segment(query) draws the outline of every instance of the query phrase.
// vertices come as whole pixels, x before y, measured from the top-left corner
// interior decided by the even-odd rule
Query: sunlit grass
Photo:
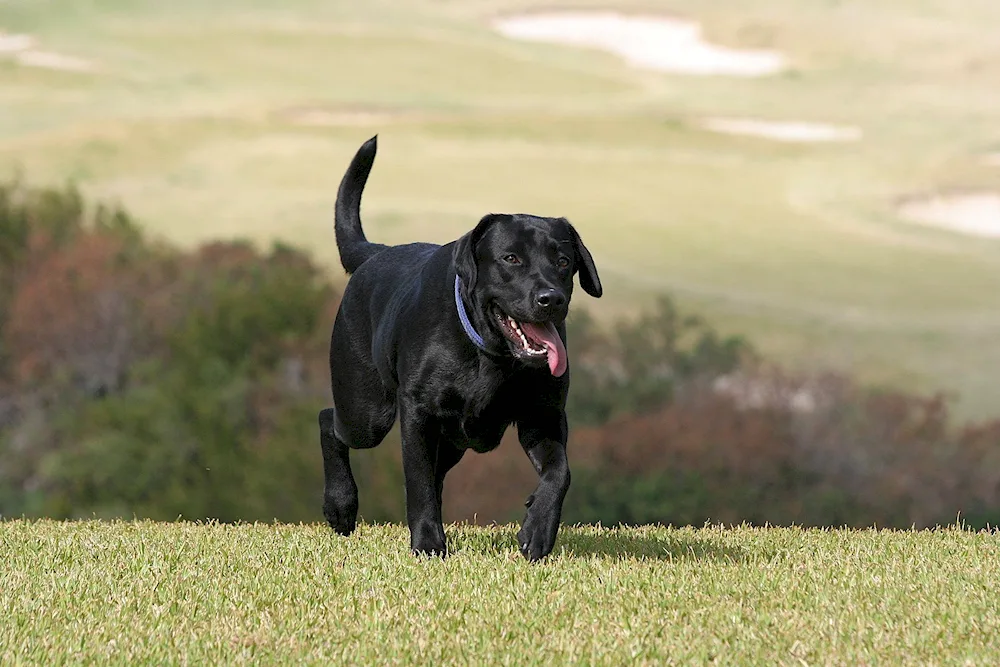
[[[949,529],[915,532],[730,528],[672,529],[653,527],[630,529],[564,528],[552,558],[530,566],[516,551],[513,527],[448,526],[452,555],[444,561],[411,557],[403,526],[362,524],[355,536],[343,540],[321,525],[198,525],[189,523],[8,521],[0,524],[0,659],[4,664],[73,662],[202,664],[319,662],[453,664],[685,664],[714,661],[736,664],[995,664],[1000,658],[1000,541],[997,534]]]

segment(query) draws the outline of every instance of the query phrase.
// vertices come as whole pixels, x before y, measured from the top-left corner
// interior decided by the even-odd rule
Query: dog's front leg
[[[427,418],[403,407],[400,417],[403,463],[405,480],[407,521],[410,533],[411,550],[416,554],[446,556],[446,546],[442,518],[441,500],[438,492],[437,471],[439,440],[438,430],[429,424]]]
[[[524,449],[539,476],[539,484],[526,502],[527,510],[524,522],[518,534],[518,544],[521,552],[529,561],[536,561],[551,553],[556,540],[564,500],[570,484],[570,474],[564,440],[545,436],[544,430],[519,425],[519,438]]]

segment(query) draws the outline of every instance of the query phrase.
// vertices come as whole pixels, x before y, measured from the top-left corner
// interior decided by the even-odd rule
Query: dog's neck
[[[481,350],[486,351],[486,345],[481,335],[475,329],[469,318],[461,293],[461,278],[456,274],[455,281],[455,291],[454,289],[456,307],[458,315],[464,331],[471,341]]]

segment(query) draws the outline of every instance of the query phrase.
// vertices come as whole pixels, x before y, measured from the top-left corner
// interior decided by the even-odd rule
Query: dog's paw
[[[324,499],[323,512],[326,519],[331,528],[340,535],[347,536],[355,531],[357,523],[358,506],[357,501],[352,502],[349,500],[345,502],[341,502],[337,499],[328,495]]]
[[[528,561],[535,562],[550,554],[554,547],[559,527],[559,517],[557,513],[551,512],[532,512],[530,508],[527,513],[523,524],[517,536],[519,549],[522,554]]]
[[[443,558],[447,556],[447,548],[443,526],[434,526],[426,525],[415,529],[411,529],[411,550],[414,555],[423,556],[435,556]]]

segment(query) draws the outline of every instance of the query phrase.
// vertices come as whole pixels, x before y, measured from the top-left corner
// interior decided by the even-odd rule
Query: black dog
[[[392,247],[368,242],[359,221],[361,196],[375,158],[377,136],[360,147],[341,181],[336,204],[336,238],[343,267],[352,277],[346,287],[332,333],[330,360],[334,408],[321,410],[319,419],[325,478],[324,514],[334,531],[347,536],[357,527],[358,491],[349,462],[349,448],[373,448],[382,442],[399,413],[411,549],[416,553],[447,553],[441,513],[444,477],[469,448],[482,453],[496,449],[508,425],[516,423],[520,441],[541,480],[526,503],[527,513],[518,537],[521,553],[530,560],[541,559],[553,550],[570,476],[566,453],[567,433],[565,406],[569,383],[564,324],[573,288],[573,275],[579,272],[581,286],[590,296],[601,297],[602,287],[591,255],[567,219],[493,213],[482,218],[472,231],[444,247],[423,242]]]

